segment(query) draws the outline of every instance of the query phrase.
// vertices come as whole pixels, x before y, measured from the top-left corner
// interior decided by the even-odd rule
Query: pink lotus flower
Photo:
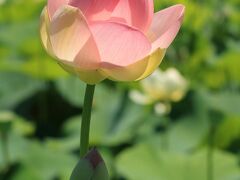
[[[67,71],[76,74],[82,80],[89,84],[94,84],[99,82],[106,78],[118,81],[131,81],[143,79],[152,73],[160,64],[165,54],[166,50],[174,39],[180,28],[184,14],[184,5],[176,5],[158,12],[154,14],[153,0],[48,0],[48,4],[44,9],[41,16],[40,31],[42,42],[45,48],[50,55],[57,59],[57,62]]]

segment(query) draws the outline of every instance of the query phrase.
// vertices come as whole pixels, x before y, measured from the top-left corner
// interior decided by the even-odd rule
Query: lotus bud
[[[98,151],[94,148],[87,153],[86,156],[79,160],[78,164],[77,164],[72,173],[70,180],[109,180],[109,177],[107,169],[105,164],[101,156]]]

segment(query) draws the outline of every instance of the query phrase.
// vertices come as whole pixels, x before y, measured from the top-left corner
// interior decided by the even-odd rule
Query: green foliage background
[[[190,87],[186,97],[180,102],[173,104],[172,111],[168,117],[155,116],[151,106],[141,106],[133,103],[128,97],[128,92],[139,85],[136,83],[116,83],[105,81],[97,86],[94,102],[90,137],[91,145],[99,148],[108,167],[111,178],[117,180],[204,180],[210,178],[211,173],[214,180],[240,180],[240,60],[240,0],[155,0],[155,11],[177,3],[183,3],[186,7],[186,14],[182,29],[173,44],[169,49],[160,68],[176,67],[185,77],[189,81]],[[80,122],[85,84],[67,74],[46,54],[41,45],[38,33],[39,16],[46,1],[42,0],[0,0],[0,120],[6,111],[12,113],[12,126],[9,133],[8,146],[9,157],[7,161],[1,138],[0,143],[0,179],[7,180],[67,180],[78,159]],[[170,122],[168,127],[163,126],[165,121]],[[10,164],[6,169],[6,162]]]

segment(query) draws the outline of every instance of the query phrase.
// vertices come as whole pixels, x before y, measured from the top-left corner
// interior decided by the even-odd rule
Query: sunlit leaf
[[[41,81],[37,80],[25,75],[16,73],[5,73],[1,72],[0,75],[0,107],[1,109],[8,108],[13,108],[24,100],[30,97],[40,90],[44,89],[44,85]]]
[[[82,106],[83,104],[84,95],[85,91],[85,83],[84,83],[79,79],[75,77],[65,77],[67,78],[63,78],[56,80],[56,86],[58,90],[64,98],[70,102],[72,104],[76,106]]]
[[[159,150],[155,149],[148,144],[140,144],[126,150],[117,157],[117,166],[118,172],[126,177],[130,180],[147,180],[145,179],[157,180],[161,179],[165,180],[200,180],[207,179],[207,152],[204,150],[191,154],[182,154],[166,152]],[[223,180],[235,180],[240,178],[240,173],[236,157],[230,154],[219,151],[214,151],[213,162],[213,171],[214,179]]]

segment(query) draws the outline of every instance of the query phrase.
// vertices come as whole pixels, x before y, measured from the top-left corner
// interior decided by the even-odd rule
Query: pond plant
[[[160,64],[165,54],[166,50],[170,45],[176,36],[179,30],[183,20],[185,7],[181,4],[175,5],[155,13],[153,0],[73,0],[48,0],[47,4],[42,12],[40,22],[40,32],[42,43],[48,54],[52,56],[61,67],[67,71],[77,76],[87,84],[85,94],[81,126],[80,147],[80,159],[72,174],[71,180],[84,179],[108,179],[106,168],[100,155],[96,149],[89,151],[89,134],[91,114],[95,84],[96,84],[107,78],[114,81],[137,81],[145,78],[154,72]]]

